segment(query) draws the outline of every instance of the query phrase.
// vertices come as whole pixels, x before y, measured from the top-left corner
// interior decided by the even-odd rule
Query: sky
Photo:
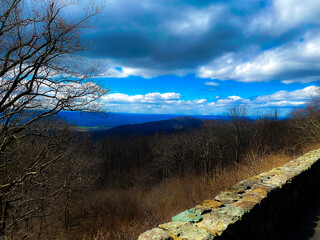
[[[82,36],[94,48],[84,54],[87,59],[97,61],[104,66],[104,70],[96,80],[111,88],[110,93],[102,98],[101,102],[107,110],[112,112],[211,115],[226,114],[234,105],[246,105],[250,114],[264,113],[275,107],[279,108],[280,114],[284,116],[293,108],[302,107],[304,103],[317,93],[320,77],[320,1],[316,0],[211,0],[106,0],[103,12],[94,19],[94,27]]]

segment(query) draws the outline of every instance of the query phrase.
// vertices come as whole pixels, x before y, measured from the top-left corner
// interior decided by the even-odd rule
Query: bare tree
[[[229,110],[229,115],[234,132],[235,146],[235,161],[238,165],[240,162],[240,156],[242,151],[245,133],[245,129],[247,121],[246,117],[247,115],[247,107],[244,105],[236,105]]]
[[[192,137],[191,135],[193,146],[193,150],[196,154],[200,160],[200,164],[202,164],[204,170],[203,172],[207,179],[213,174],[214,167],[217,167],[218,161],[217,159],[219,155],[218,144],[218,135],[216,134],[217,128],[216,129],[212,123],[208,121],[204,122],[198,130],[193,132]],[[195,166],[197,165],[193,164]]]
[[[318,87],[317,95],[311,96],[310,101],[307,101],[304,108],[298,108],[291,111],[290,116],[292,118],[292,122],[291,122],[293,126],[298,132],[300,134],[298,144],[303,144],[312,142],[315,143],[319,142],[320,136],[320,87]]]
[[[55,1],[51,0],[38,1],[30,0],[1,0],[0,5],[0,177],[0,237],[5,235],[7,230],[26,217],[35,214],[40,208],[35,207],[21,215],[11,207],[21,205],[21,198],[25,204],[33,200],[26,200],[24,194],[33,184],[41,182],[42,176],[46,173],[50,172],[55,163],[64,158],[67,151],[52,136],[61,131],[61,127],[47,125],[47,119],[63,110],[78,111],[93,111],[99,108],[96,100],[108,93],[108,89],[92,81],[92,77],[97,73],[98,67],[84,63],[77,53],[87,48],[81,38],[81,29],[88,27],[88,21],[101,10],[97,5],[91,4],[83,11],[83,15],[72,18],[68,16],[68,12],[78,1],[68,0]],[[24,148],[26,141],[33,141],[40,146],[33,153],[26,156],[16,154],[15,149]],[[57,189],[52,189],[46,195],[54,194]],[[46,140],[38,141],[41,137]],[[13,217],[14,213],[18,217]],[[11,219],[9,224],[7,219]]]

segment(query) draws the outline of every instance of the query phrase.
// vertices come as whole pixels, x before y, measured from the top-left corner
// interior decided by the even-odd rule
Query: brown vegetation
[[[67,234],[65,238],[77,239],[136,239],[141,232],[156,226],[160,223],[170,221],[171,217],[180,212],[201,203],[204,199],[211,199],[221,191],[225,190],[241,180],[282,165],[294,157],[317,147],[315,138],[311,141],[301,142],[299,137],[310,134],[306,131],[302,132],[298,127],[297,119],[278,120],[277,116],[278,110],[254,121],[244,117],[230,121],[209,121],[203,124],[199,129],[194,131],[167,135],[139,136],[130,139],[113,137],[100,140],[96,145],[95,158],[98,162],[96,188],[89,192],[87,199],[81,207],[82,215],[77,213],[80,208],[74,208],[73,223],[75,227],[72,236]],[[241,120],[241,133],[234,127]],[[241,137],[241,145],[238,144]]]
[[[84,239],[137,239],[139,234],[160,224],[169,221],[176,214],[186,209],[193,207],[206,199],[211,199],[221,191],[225,190],[238,182],[251,176],[268,170],[281,165],[290,160],[289,156],[282,154],[278,154],[255,158],[250,157],[257,157],[251,155],[247,157],[248,162],[235,167],[231,167],[210,177],[189,175],[172,178],[153,187],[147,191],[142,191],[141,189],[133,187],[128,189],[104,190],[94,193],[94,199],[91,199],[87,207],[100,210],[98,214],[82,222],[84,228],[91,228],[95,234],[85,234]],[[109,207],[100,209],[103,206],[113,206],[113,213],[105,214],[110,211]],[[82,232],[79,232],[75,239],[80,238]]]

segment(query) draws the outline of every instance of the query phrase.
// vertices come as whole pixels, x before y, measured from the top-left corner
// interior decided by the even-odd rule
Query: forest
[[[28,131],[42,131],[41,136],[33,134],[23,138],[6,150],[5,155],[14,165],[5,169],[5,179],[13,179],[32,163],[38,171],[26,173],[15,187],[7,190],[5,196],[8,201],[6,206],[1,205],[2,215],[2,233],[9,239],[136,239],[140,233],[169,219],[180,211],[200,203],[204,200],[212,198],[218,193],[241,180],[280,165],[305,152],[318,147],[318,136],[320,132],[320,105],[319,97],[314,97],[307,103],[305,108],[294,109],[286,119],[279,119],[279,110],[275,109],[253,120],[247,116],[246,106],[236,106],[229,110],[228,120],[206,120],[198,128],[175,133],[158,132],[152,135],[110,136],[97,140],[88,133],[80,132],[73,126],[56,117],[44,119],[23,132]]]

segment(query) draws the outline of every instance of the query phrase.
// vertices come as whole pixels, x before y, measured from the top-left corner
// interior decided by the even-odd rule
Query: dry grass
[[[76,239],[91,240],[124,239],[129,240],[138,238],[139,234],[147,230],[156,226],[160,223],[170,221],[171,217],[184,210],[193,207],[206,199],[211,199],[220,192],[225,190],[242,180],[282,165],[292,159],[287,155],[282,153],[274,155],[266,155],[260,156],[253,152],[246,155],[242,164],[228,168],[218,174],[214,174],[210,180],[202,176],[194,176],[190,175],[171,179],[155,186],[150,190],[146,192],[137,188],[133,188],[124,190],[107,190],[94,193],[92,197],[85,207],[87,214],[85,219],[81,219],[77,224],[79,225],[78,230],[73,232],[69,239]]]

